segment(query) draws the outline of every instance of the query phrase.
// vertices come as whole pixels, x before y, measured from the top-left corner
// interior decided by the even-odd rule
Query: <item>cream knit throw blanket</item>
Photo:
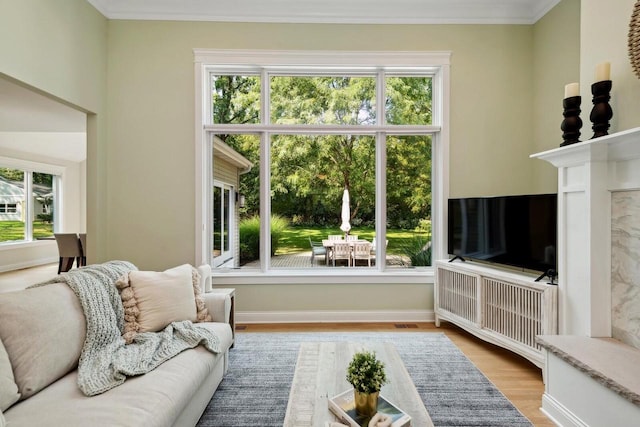
[[[122,335],[124,320],[124,311],[121,299],[115,285],[118,279],[129,272],[137,269],[133,264],[123,261],[113,261],[102,264],[92,265],[70,271],[37,286],[60,282],[68,284],[78,297],[85,315],[87,332],[78,367],[78,386],[85,395],[92,396],[105,392],[123,383],[127,377],[147,373],[184,350],[195,347],[201,343],[212,353],[220,353],[219,337],[210,330],[193,325],[191,321],[174,322],[158,333],[139,333],[131,344],[126,345]]]

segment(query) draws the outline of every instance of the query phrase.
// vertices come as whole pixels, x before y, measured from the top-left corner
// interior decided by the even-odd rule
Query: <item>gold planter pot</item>
[[[361,416],[368,417],[372,417],[377,411],[377,407],[379,392],[369,393],[365,393],[354,390],[355,403],[356,413]]]

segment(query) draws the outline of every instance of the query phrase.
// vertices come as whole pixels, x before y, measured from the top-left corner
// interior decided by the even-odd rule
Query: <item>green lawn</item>
[[[0,242],[24,240],[24,223],[20,221],[0,221]],[[33,238],[35,239],[41,237],[48,237],[53,235],[53,224],[38,221],[34,221],[33,226]]]
[[[337,227],[333,228],[317,227],[307,227],[289,226],[282,232],[282,236],[278,249],[277,254],[287,254],[310,250],[309,237],[313,240],[319,242],[330,234],[345,234]],[[387,238],[389,242],[387,249],[388,254],[402,254],[401,246],[403,242],[416,236],[424,238],[430,238],[429,234],[425,232],[418,232],[410,230],[387,229]],[[355,227],[349,232],[362,238],[371,241],[375,235],[375,231],[373,228],[361,227]]]

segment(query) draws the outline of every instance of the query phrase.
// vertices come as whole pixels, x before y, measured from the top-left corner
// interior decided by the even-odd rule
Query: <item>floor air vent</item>
[[[410,328],[416,328],[418,327],[417,324],[394,324],[395,328],[401,329]]]

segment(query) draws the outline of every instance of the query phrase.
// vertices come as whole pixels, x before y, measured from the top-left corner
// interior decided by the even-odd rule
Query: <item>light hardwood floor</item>
[[[401,324],[408,327],[399,329],[393,323],[354,323],[282,324],[261,324],[239,325],[238,332],[302,332],[325,331],[394,331],[407,333],[416,332],[444,332],[478,368],[535,426],[550,427],[555,425],[539,410],[544,387],[540,369],[523,358],[511,352],[478,339],[465,331],[449,323],[443,322],[442,327],[438,328],[432,323],[419,323]],[[23,289],[29,285],[50,279],[57,274],[57,263],[4,273],[0,273],[0,292],[4,292]]]
[[[524,415],[537,427],[551,427],[555,425],[539,410],[544,389],[541,370],[525,359],[511,352],[483,341],[450,323],[443,322],[441,327],[437,328],[433,323],[402,323],[401,325],[409,327],[398,328],[392,323],[337,323],[301,324],[256,324],[238,325],[236,333],[249,332],[303,332],[326,331],[393,331],[406,333],[419,332],[444,332],[476,366],[514,405]]]

